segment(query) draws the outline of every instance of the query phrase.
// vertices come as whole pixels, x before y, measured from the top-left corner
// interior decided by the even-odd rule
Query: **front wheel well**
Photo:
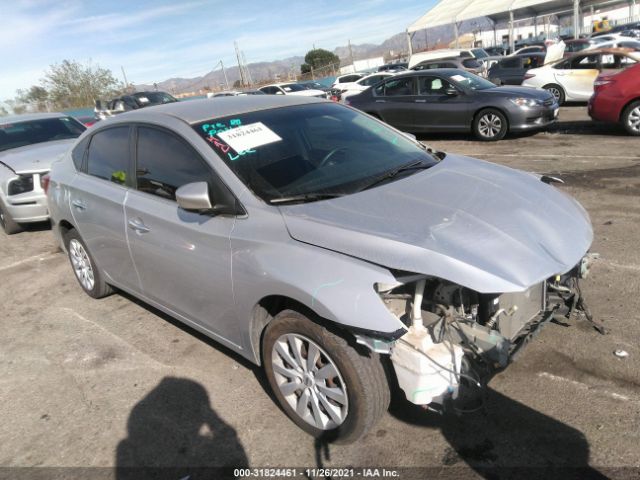
[[[507,131],[509,131],[510,127],[510,120],[508,114],[501,108],[493,106],[487,106],[480,108],[473,113],[471,127],[473,130],[473,126],[478,116],[483,112],[487,110],[495,110],[499,112],[505,117],[507,124]]]
[[[254,356],[258,364],[262,364],[262,346],[263,336],[267,326],[275,317],[279,313],[285,310],[293,310],[309,318],[311,321],[344,338],[355,348],[359,348],[356,344],[354,336],[346,333],[349,331],[347,327],[326,319],[321,316],[311,308],[297,300],[283,295],[270,295],[260,300],[254,307],[252,313],[250,333],[251,346],[253,350]]]

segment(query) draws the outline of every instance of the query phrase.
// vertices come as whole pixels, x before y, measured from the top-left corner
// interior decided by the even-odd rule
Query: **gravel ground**
[[[363,440],[350,446],[320,445],[302,432],[272,403],[261,371],[231,352],[129,296],[117,294],[101,300],[92,300],[79,289],[65,255],[59,252],[47,227],[39,225],[12,237],[0,235],[0,387],[0,478],[50,478],[60,474],[60,478],[144,478],[112,469],[116,466],[156,466],[425,467],[429,470],[401,470],[401,476],[498,477],[492,467],[510,468],[501,477],[548,475],[547,467],[570,467],[562,478],[637,478],[640,473],[640,168],[640,140],[625,136],[616,128],[590,123],[583,106],[562,107],[559,125],[551,132],[515,137],[493,144],[474,142],[463,136],[422,137],[432,147],[532,171],[557,174],[567,182],[562,188],[579,199],[591,216],[596,235],[592,250],[601,254],[583,288],[594,316],[611,329],[607,336],[598,335],[586,322],[546,326],[513,365],[491,381],[484,410],[471,414],[439,416],[416,407],[396,397],[388,414]],[[84,471],[1,468],[3,467],[104,467]],[[614,356],[615,349],[624,349],[630,355],[623,359]]]

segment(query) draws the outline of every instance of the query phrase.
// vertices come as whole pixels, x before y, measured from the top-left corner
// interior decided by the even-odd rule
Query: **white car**
[[[628,48],[636,51],[640,51],[640,40],[628,37],[620,37],[615,39],[602,42],[594,44],[585,49],[586,50],[602,49],[621,48]]]
[[[395,73],[387,72],[377,72],[366,76],[354,82],[341,83],[335,88],[340,91],[341,97],[341,102],[349,96],[357,94],[378,83],[388,77],[395,75]]]
[[[621,70],[640,61],[640,52],[632,52],[624,50],[600,50],[584,51],[565,59],[545,65],[539,68],[531,69],[524,76],[523,86],[542,88],[552,93],[560,104],[566,101],[588,101],[594,91],[593,84],[597,76],[603,71],[612,71]]]
[[[341,87],[341,84],[352,83],[364,77],[367,74],[361,73],[348,73],[350,74],[339,75],[334,81],[332,85],[332,89]]]
[[[310,97],[326,98],[326,94],[324,91],[313,89],[308,89],[297,83],[281,83],[263,86],[258,89],[266,94],[286,95],[290,95]]]
[[[485,50],[481,48],[474,48],[470,49],[440,49],[415,53],[410,57],[408,67],[410,69],[422,62],[430,60],[435,60],[444,58],[459,57],[475,58],[481,61],[489,56]]]

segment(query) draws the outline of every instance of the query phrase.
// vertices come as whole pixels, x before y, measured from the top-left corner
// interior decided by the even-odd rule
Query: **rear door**
[[[459,130],[468,130],[470,123],[470,97],[461,92],[448,81],[435,75],[422,75],[417,77],[418,94],[415,99],[414,117],[413,122],[420,131]],[[457,91],[459,95],[450,95],[446,93],[450,89]]]
[[[599,73],[599,56],[596,54],[582,54],[567,61],[563,62],[553,69],[556,81],[563,87],[569,100],[588,100],[593,93],[593,84]]]
[[[131,259],[126,240],[125,230],[124,203],[132,182],[130,161],[131,155],[129,126],[116,126],[100,130],[91,137],[88,149],[78,174],[70,187],[70,205],[75,224],[96,263],[109,282],[135,291],[139,291],[139,283]]]
[[[415,102],[417,97],[415,89],[415,76],[404,76],[398,77],[394,77],[381,84],[374,88],[372,99],[375,105],[376,113],[387,123],[401,130],[411,132],[415,130],[414,118]]]
[[[219,337],[235,343],[239,343],[235,320],[231,270],[230,234],[235,221],[235,216],[212,216],[180,210],[175,198],[175,189],[188,183],[206,181],[211,195],[215,198],[214,190],[220,183],[208,163],[181,137],[170,131],[156,127],[140,125],[136,130],[136,188],[129,193],[125,206],[127,236],[135,265],[140,277],[144,296],[162,305],[188,322],[194,323]]]

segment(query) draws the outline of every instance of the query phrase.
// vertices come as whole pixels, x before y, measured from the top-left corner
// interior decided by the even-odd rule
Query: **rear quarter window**
[[[84,165],[83,166],[86,151],[90,141],[90,137],[88,135],[74,147],[72,151],[72,158],[75,168],[79,171],[83,171]]]

